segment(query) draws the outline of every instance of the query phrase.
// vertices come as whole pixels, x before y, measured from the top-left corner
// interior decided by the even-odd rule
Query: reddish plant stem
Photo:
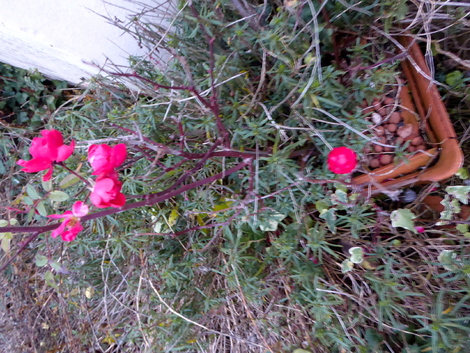
[[[159,84],[136,73],[110,73],[117,76],[126,77],[130,77],[138,79],[151,84],[154,88],[156,90],[161,88],[171,90],[183,90],[188,91],[194,94],[201,102],[201,103],[213,113],[216,121],[216,125],[219,132],[224,141],[227,148],[229,148],[230,144],[229,138],[229,134],[222,122],[220,118],[220,113],[219,106],[217,102],[216,96],[212,95],[209,102],[203,98],[194,86],[168,86]],[[214,93],[215,87],[213,82],[211,78],[211,84]]]
[[[217,94],[215,86],[214,71],[215,65],[214,46],[215,38],[210,36],[210,35],[205,28],[199,14],[192,3],[191,3],[190,8],[194,15],[198,20],[199,26],[206,36],[209,44],[209,72],[211,84],[211,89],[210,106],[216,120],[216,125],[218,130],[222,137],[226,148],[230,148],[230,143],[229,134],[227,130],[223,124],[220,116],[220,112],[219,105],[217,101]]]
[[[162,85],[157,83],[138,74],[136,72],[132,73],[119,73],[115,72],[110,74],[113,75],[123,77],[128,77],[135,78],[142,81],[146,82],[152,85],[155,90],[162,89],[175,90],[179,90],[188,91],[194,94],[201,102],[201,103],[212,111],[213,110],[211,105],[206,99],[201,96],[194,86],[172,86]]]
[[[201,168],[208,158],[210,158],[215,148],[217,148],[221,141],[217,140],[205,154],[203,158],[197,163],[195,167],[188,171],[185,171],[181,177],[177,180],[171,188],[173,189],[177,187],[183,183],[189,176]]]
[[[175,190],[171,191],[173,186],[163,192],[155,194],[142,195],[144,200],[124,205],[123,207],[119,208],[106,209],[106,210],[87,215],[81,218],[82,223],[83,222],[123,212],[127,210],[153,205],[164,201],[200,186],[211,183],[219,179],[221,179],[238,171],[251,164],[253,159],[245,159],[244,161],[233,167],[212,176],[183,186]],[[17,233],[36,233],[40,234],[58,228],[61,222],[43,226],[11,227],[0,227],[0,233],[6,232]]]
[[[72,174],[76,176],[87,185],[90,186],[90,182],[84,178],[76,172],[73,170],[69,168],[62,162],[57,162],[59,163],[55,163],[70,172]]]
[[[180,152],[176,150],[170,148],[165,145],[158,143],[147,137],[143,136],[137,132],[121,126],[113,123],[108,123],[112,126],[119,129],[129,133],[134,134],[138,136],[143,138],[144,141],[159,148],[162,152],[174,155],[180,155]]]
[[[199,159],[203,158],[207,153],[193,153],[176,150],[162,144],[156,142],[148,138],[144,137],[144,141],[156,146],[162,151],[167,154],[178,156],[188,159]],[[246,158],[253,158],[256,156],[256,152],[243,152],[236,150],[227,149],[222,151],[216,151],[211,154],[210,158],[215,157],[221,157]],[[139,135],[137,132],[121,126],[111,123],[112,126],[132,134]],[[290,158],[296,157],[303,151],[296,151],[290,154]],[[257,153],[260,155],[265,156],[270,154],[269,152],[262,151]]]
[[[351,188],[352,184],[340,179],[311,179],[303,177],[301,177],[301,180],[304,181],[315,184],[325,184],[336,183],[340,183]]]

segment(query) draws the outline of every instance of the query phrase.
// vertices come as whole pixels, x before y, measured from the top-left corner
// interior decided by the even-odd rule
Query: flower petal
[[[72,139],[70,146],[64,145],[60,146],[57,151],[57,155],[56,162],[60,162],[64,161],[68,158],[69,158],[72,153],[73,153],[75,145],[75,143]]]
[[[51,179],[53,172],[53,168],[51,165],[51,167],[43,177],[43,181],[49,181]]]
[[[48,159],[38,158],[34,158],[28,161],[23,160],[19,160],[18,159],[17,164],[23,167],[22,171],[29,173],[38,172],[50,168],[52,164],[50,160]]]
[[[46,217],[50,218],[57,219],[63,219],[61,218],[68,219],[69,219],[74,216],[73,215],[72,211],[67,211],[62,214],[55,214],[49,215]]]
[[[89,210],[89,207],[81,201],[76,201],[72,207],[72,212],[75,217],[82,217],[88,214]]]
[[[62,238],[63,240],[68,242],[73,241],[81,230],[83,230],[83,226],[79,223],[81,222],[77,222],[73,227],[66,231],[62,233]]]
[[[55,238],[62,233],[63,233],[66,227],[70,220],[71,219],[66,219],[61,223],[59,227],[52,231],[51,236],[51,237]]]
[[[110,156],[112,151],[111,147],[105,144],[101,144],[99,145],[91,145],[88,152],[88,160],[91,165],[94,172],[92,175],[99,175],[115,168],[110,164]]]
[[[127,157],[127,153],[126,146],[125,144],[119,144],[115,146],[114,146],[112,151],[111,158],[111,164],[113,165],[113,169],[119,166],[124,162]]]
[[[56,149],[60,146],[63,145],[63,139],[62,135],[58,130],[52,129],[50,130],[42,130],[41,133],[44,137],[50,147]]]
[[[110,207],[120,208],[121,207],[124,205],[125,205],[126,201],[125,195],[119,192],[114,199],[113,199],[109,201]]]

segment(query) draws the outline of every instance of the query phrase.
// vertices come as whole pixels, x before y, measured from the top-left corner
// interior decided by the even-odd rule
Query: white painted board
[[[109,19],[127,24],[131,15],[152,9],[158,9],[152,11],[152,20],[159,21],[164,25],[169,24],[172,19],[170,14],[175,13],[172,1],[162,0],[32,0],[0,0],[0,62],[27,69],[37,69],[49,78],[64,80],[74,84],[80,83],[83,78],[87,79],[99,73],[102,66],[113,64],[124,68],[128,67],[128,55],[145,55],[147,51],[133,37],[109,22]],[[165,14],[158,19],[157,13]]]

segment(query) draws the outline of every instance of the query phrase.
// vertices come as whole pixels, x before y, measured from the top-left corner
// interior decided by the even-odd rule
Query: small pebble
[[[381,108],[381,104],[379,100],[375,100],[372,102],[372,106],[375,110],[379,110]]]
[[[374,145],[374,151],[377,153],[383,152],[383,147],[379,145]]]
[[[416,151],[425,151],[426,149],[426,147],[423,143],[422,145],[419,145],[416,147]]]
[[[419,136],[416,137],[411,140],[411,145],[416,146],[423,145],[424,143],[423,138]]]
[[[373,112],[374,112],[374,108],[370,106],[368,107],[367,107],[363,109],[363,113],[364,115],[368,115]]]
[[[409,137],[413,132],[413,125],[411,124],[407,124],[403,126],[399,128],[398,127],[397,134],[400,138],[405,139]]]
[[[382,123],[382,116],[380,114],[373,112],[375,113],[372,113],[371,117],[372,121],[375,125],[378,125]]]
[[[393,162],[393,156],[388,154],[382,154],[384,155],[380,155],[379,159],[381,164],[383,165],[387,165]]]
[[[384,100],[384,105],[388,105],[393,104],[395,103],[395,99],[390,97],[386,97]]]
[[[395,132],[397,129],[397,125],[392,123],[388,124],[388,128],[387,126],[388,131],[393,132]]]
[[[398,124],[400,122],[401,118],[401,116],[399,112],[393,112],[390,117],[388,121],[390,122],[388,123]]]
[[[372,159],[369,163],[370,168],[378,168],[380,165],[380,163],[378,159],[376,158],[374,159]]]
[[[376,135],[379,136],[383,136],[385,133],[385,128],[382,126],[377,126],[375,129]]]

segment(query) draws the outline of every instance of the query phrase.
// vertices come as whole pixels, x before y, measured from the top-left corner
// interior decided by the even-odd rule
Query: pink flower
[[[60,234],[64,241],[71,241],[75,239],[77,235],[83,228],[80,222],[80,218],[88,214],[89,208],[81,201],[76,201],[72,207],[72,211],[67,211],[62,214],[57,214],[49,215],[48,218],[59,219],[64,219],[60,226],[56,229],[52,231],[51,235],[54,239]]]
[[[124,162],[127,157],[127,153],[125,144],[119,144],[113,147],[109,146],[105,144],[99,145],[90,145],[88,153],[88,160],[92,167],[94,171],[91,175],[96,175],[107,174],[113,172],[116,167],[120,166]]]
[[[21,170],[28,173],[32,173],[48,169],[48,172],[43,176],[43,180],[46,181],[50,180],[53,172],[53,163],[65,161],[73,152],[75,145],[74,141],[71,142],[70,146],[64,145],[62,134],[56,130],[42,130],[40,134],[44,137],[37,137],[33,139],[29,152],[33,157],[30,161],[20,160],[16,163],[24,168]]]
[[[423,233],[425,230],[425,228],[420,226],[416,226],[415,229],[418,233]]]
[[[90,200],[96,207],[100,208],[113,207],[118,208],[123,206],[126,202],[125,197],[121,192],[122,183],[117,179],[117,175],[113,170],[113,174],[109,175],[104,174],[98,177],[94,187],[90,196]]]
[[[333,149],[328,156],[328,168],[333,172],[337,174],[347,174],[352,172],[356,168],[357,164],[357,157],[356,153],[352,150],[346,147],[339,147]]]

